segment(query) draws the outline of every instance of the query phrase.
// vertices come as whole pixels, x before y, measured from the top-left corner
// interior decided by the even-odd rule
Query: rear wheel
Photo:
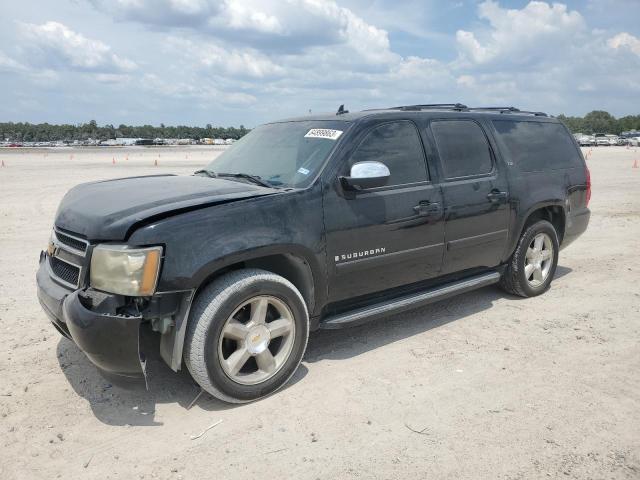
[[[189,322],[185,344],[185,362],[193,377],[203,389],[221,400],[233,403],[248,402],[272,393],[284,385],[297,369],[306,348],[309,329],[308,315],[305,302],[297,289],[284,278],[264,270],[248,269],[228,273],[213,282],[196,299]]]
[[[532,297],[545,292],[549,287],[556,270],[558,259],[559,246],[557,233],[552,224],[544,220],[540,220],[530,226],[524,231],[501,279],[501,286],[509,293],[524,297]]]

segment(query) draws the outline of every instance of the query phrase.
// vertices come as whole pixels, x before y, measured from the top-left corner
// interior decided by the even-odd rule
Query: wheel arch
[[[241,251],[213,260],[201,267],[190,279],[191,292],[186,301],[187,305],[178,315],[175,328],[168,333],[162,335],[161,346],[161,356],[174,371],[180,370],[183,360],[183,353],[186,330],[190,319],[190,307],[204,288],[217,278],[230,271],[246,268],[259,268],[281,276],[291,282],[300,292],[307,306],[311,329],[317,328],[319,312],[326,301],[327,289],[321,258],[308,249],[297,245],[286,244],[265,246]]]
[[[195,296],[210,283],[221,275],[227,272],[244,268],[259,268],[279,275],[291,282],[301,293],[306,303],[310,315],[314,314],[318,305],[322,303],[326,295],[321,266],[313,254],[302,247],[291,245],[276,245],[235,253],[216,260],[202,267],[194,276],[194,282],[196,286]]]
[[[530,207],[525,214],[521,215],[519,224],[515,230],[510,242],[507,258],[509,258],[513,253],[520,237],[527,227],[539,220],[545,220],[550,222],[554,227],[558,236],[558,243],[561,245],[564,237],[566,222],[566,212],[563,203],[558,201],[551,201],[538,203]]]

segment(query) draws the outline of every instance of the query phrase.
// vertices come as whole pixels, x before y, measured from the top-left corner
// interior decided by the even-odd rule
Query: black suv
[[[526,112],[513,108],[469,108],[461,104],[408,106],[351,113],[341,108],[337,114],[290,119],[257,127],[207,166],[190,176],[157,175],[87,183],[71,189],[60,203],[48,249],[41,253],[37,277],[39,301],[57,329],[77,344],[103,373],[128,380],[145,378],[145,358],[139,347],[139,330],[143,321],[160,334],[160,355],[175,372],[185,364],[202,389],[227,402],[245,402],[270,394],[286,383],[302,360],[310,330],[351,326],[498,282],[511,294],[527,297],[543,294],[553,279],[559,251],[586,230],[589,218],[590,176],[579,147],[567,129],[557,120],[539,112]]]

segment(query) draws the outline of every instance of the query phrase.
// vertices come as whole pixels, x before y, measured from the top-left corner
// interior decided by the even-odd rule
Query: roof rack
[[[542,116],[546,117],[548,116],[545,112],[524,111],[512,106],[507,107],[478,107],[468,108],[469,111],[499,111],[501,114],[506,113],[510,113],[527,114],[537,116]]]
[[[498,107],[469,107],[460,103],[451,103],[447,104],[424,104],[401,106],[393,107],[386,110],[418,111],[432,109],[440,109],[458,111],[488,111],[497,112],[503,114],[518,114],[549,117],[550,116],[543,112],[524,111],[512,106]]]
[[[448,104],[421,104],[415,105],[401,106],[389,108],[389,110],[412,110],[435,109],[449,109],[453,110],[460,111],[468,109],[466,105],[459,103],[452,103]]]

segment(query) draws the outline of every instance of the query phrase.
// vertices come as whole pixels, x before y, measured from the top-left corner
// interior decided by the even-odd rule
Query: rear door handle
[[[500,203],[507,199],[507,192],[501,191],[495,189],[490,191],[487,195],[487,197],[491,202],[496,203]]]
[[[422,216],[429,216],[441,213],[442,208],[440,203],[436,202],[422,201],[417,205],[413,207],[413,208],[417,215]]]

